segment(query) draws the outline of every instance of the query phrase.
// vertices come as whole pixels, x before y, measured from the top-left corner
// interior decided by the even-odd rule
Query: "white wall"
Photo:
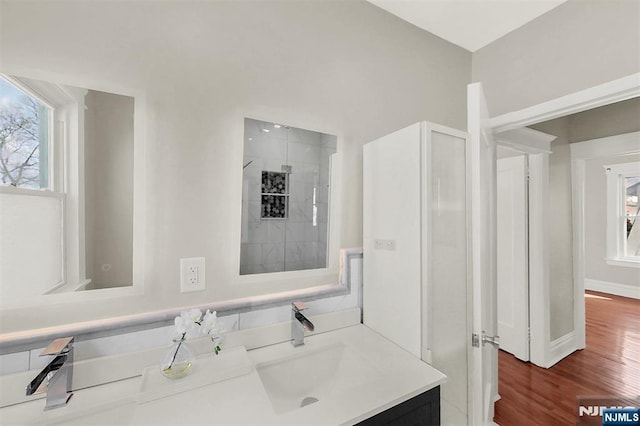
[[[365,2],[81,2],[2,2],[1,71],[17,74],[31,73],[33,77],[55,77],[74,85],[99,89],[116,88],[141,90],[146,96],[146,174],[145,295],[125,300],[111,299],[87,302],[72,309],[63,304],[42,307],[39,315],[26,320],[10,310],[0,313],[0,331],[18,330],[132,313],[287,290],[324,282],[287,279],[272,283],[233,282],[240,266],[234,261],[240,249],[243,117],[249,116],[338,135],[343,167],[342,209],[340,247],[359,246],[362,242],[362,143],[423,119],[462,129],[466,126],[466,86],[471,77],[470,53],[425,32]],[[205,255],[207,266],[207,291],[179,294],[179,258]]]
[[[473,53],[473,81],[482,81],[491,117],[530,106],[622,77],[640,72],[640,2],[633,0],[570,0],[531,22]]]

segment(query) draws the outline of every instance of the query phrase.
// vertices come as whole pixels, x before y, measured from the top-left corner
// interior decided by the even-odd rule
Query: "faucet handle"
[[[57,355],[68,352],[71,348],[75,337],[66,337],[64,338],[60,338],[56,339],[49,344],[39,355],[40,356],[53,355]]]
[[[296,301],[292,302],[292,308],[296,311],[298,312],[304,310],[308,308],[308,306],[304,303],[300,301]]]

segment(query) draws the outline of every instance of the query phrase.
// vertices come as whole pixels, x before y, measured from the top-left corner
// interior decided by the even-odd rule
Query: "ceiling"
[[[367,0],[375,5],[423,29],[470,51],[474,52],[541,15],[565,2],[567,0]]]

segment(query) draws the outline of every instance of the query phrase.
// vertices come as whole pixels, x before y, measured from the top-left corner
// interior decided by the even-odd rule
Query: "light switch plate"
[[[180,287],[182,293],[205,290],[206,286],[205,265],[205,257],[197,257],[195,258],[186,258],[180,259]]]

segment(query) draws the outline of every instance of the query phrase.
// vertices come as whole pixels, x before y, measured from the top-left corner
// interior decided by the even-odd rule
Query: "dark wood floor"
[[[499,393],[502,399],[497,402],[494,420],[501,426],[518,425],[565,425],[576,424],[576,396],[640,396],[640,300],[587,291],[586,304],[586,348],[571,355],[549,369],[545,369],[518,360],[509,354],[499,350]]]

